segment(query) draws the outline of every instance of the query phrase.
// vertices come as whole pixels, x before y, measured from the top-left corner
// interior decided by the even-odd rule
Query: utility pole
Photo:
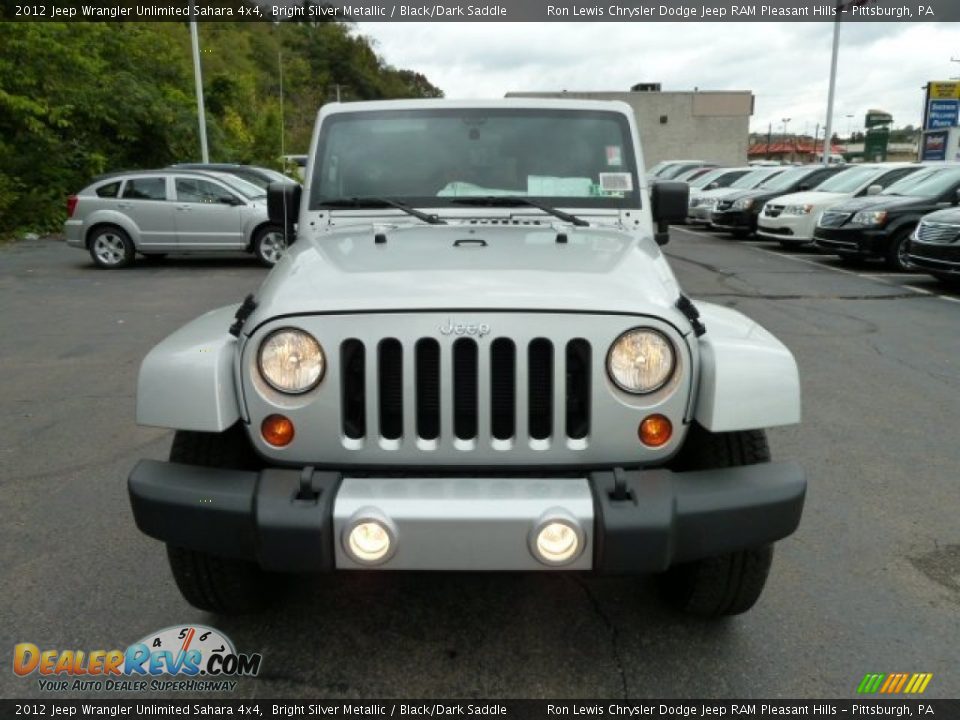
[[[278,50],[279,78],[280,104],[280,126],[281,157],[285,167],[287,162],[285,156],[285,134],[284,111],[284,100],[283,73],[282,52]]]
[[[828,165],[832,151],[833,120],[839,45],[839,36],[841,12],[843,8],[842,0],[837,0],[836,7],[836,13],[834,21],[832,49],[828,96],[826,124],[822,157],[822,165]]]
[[[190,0],[190,27],[196,92],[198,112],[199,134],[201,149],[202,163],[209,163],[209,156],[207,138],[201,67],[200,62],[198,32],[196,20],[196,10],[194,0]]]
[[[771,159],[772,130],[772,121],[768,125],[767,141],[766,146],[766,159],[769,160]]]

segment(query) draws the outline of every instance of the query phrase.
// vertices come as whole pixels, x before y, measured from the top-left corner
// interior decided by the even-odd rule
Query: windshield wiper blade
[[[493,207],[500,206],[510,206],[527,205],[541,210],[559,219],[577,226],[589,226],[589,222],[573,215],[523,196],[478,196],[476,197],[460,197],[451,199],[451,202],[457,204],[487,206]]]
[[[429,224],[448,224],[444,220],[435,215],[425,213],[401,202],[387,198],[379,197],[353,197],[332,199],[323,201],[321,205],[328,207],[353,207],[358,208],[387,206],[396,208]]]

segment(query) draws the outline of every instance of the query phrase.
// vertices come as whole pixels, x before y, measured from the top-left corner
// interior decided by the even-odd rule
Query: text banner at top
[[[960,22],[960,0],[928,0],[921,2],[894,0],[844,0],[840,3],[823,0],[634,0],[463,0],[422,1],[362,0],[343,2],[305,2],[301,0],[267,0],[257,3],[240,0],[196,0],[192,12],[189,0],[138,2],[130,0],[79,2],[60,0],[53,2],[14,2],[3,0],[2,20],[35,22],[54,21],[187,21],[255,21],[434,22],[493,21],[526,22],[805,22]]]

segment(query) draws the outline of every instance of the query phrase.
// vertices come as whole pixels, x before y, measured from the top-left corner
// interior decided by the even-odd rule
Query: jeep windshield
[[[626,116],[619,112],[520,108],[441,108],[387,111],[339,112],[323,120],[311,185],[310,210],[342,206],[342,198],[353,198],[360,207],[364,198],[388,198],[415,207],[451,207],[466,198],[527,198],[543,206],[589,208],[636,208],[640,206],[636,166],[630,129]]]

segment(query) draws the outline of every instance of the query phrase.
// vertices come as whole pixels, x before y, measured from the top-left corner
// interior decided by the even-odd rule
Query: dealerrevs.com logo
[[[259,653],[247,654],[237,653],[232,641],[223,633],[211,627],[199,625],[169,627],[148,635],[124,649],[83,651],[74,650],[42,649],[32,643],[20,643],[14,646],[13,669],[15,674],[24,677],[36,675],[40,691],[115,691],[126,692],[151,691],[231,691],[235,689],[238,677],[253,677],[259,673],[262,657]]]

